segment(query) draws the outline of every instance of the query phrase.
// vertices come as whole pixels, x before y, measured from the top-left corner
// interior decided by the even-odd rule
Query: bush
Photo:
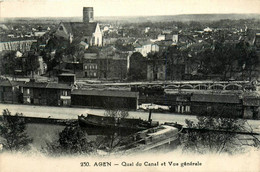
[[[0,132],[1,136],[4,140],[2,144],[4,150],[16,151],[20,150],[24,151],[29,149],[29,144],[32,143],[33,140],[30,138],[29,137],[25,131],[26,129],[26,124],[23,118],[21,118],[22,114],[16,113],[13,117],[11,114],[8,109],[5,109],[2,114],[3,114],[2,119],[2,123],[0,126]]]
[[[191,128],[195,130],[190,130],[185,134],[181,137],[184,145],[184,150],[193,151],[199,153],[205,153],[210,152],[221,153],[223,152],[232,153],[242,148],[238,146],[238,134],[235,133],[244,129],[245,120],[219,117],[211,117],[199,116],[198,119],[198,123],[196,124],[192,121],[186,119],[187,128]]]
[[[89,142],[84,131],[78,126],[67,126],[63,131],[59,133],[59,138],[57,142],[47,143],[47,149],[48,153],[53,154],[57,154],[55,155],[62,154],[89,154],[95,151],[93,142]]]

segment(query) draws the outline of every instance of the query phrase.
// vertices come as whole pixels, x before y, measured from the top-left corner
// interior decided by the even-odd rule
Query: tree
[[[193,151],[198,153],[202,153],[211,152],[220,153],[224,152],[231,153],[241,148],[237,144],[239,138],[236,132],[243,131],[244,129],[245,120],[239,119],[217,117],[207,116],[209,117],[201,116],[196,118],[199,120],[196,124],[192,121],[186,119],[185,121],[188,128],[195,130],[186,131],[188,132],[182,136],[182,141],[184,145],[184,150]]]
[[[34,78],[34,74],[37,69],[38,69],[40,65],[38,59],[38,54],[37,56],[36,52],[29,52],[27,57],[26,58],[26,66],[25,64],[26,68],[26,71],[31,73],[32,74],[32,78]]]
[[[203,27],[203,23],[195,21],[191,21],[189,25],[189,27],[190,27],[195,30],[202,30],[204,26]]]
[[[151,66],[152,70],[151,73],[152,71],[153,76],[153,80],[157,80],[157,75],[159,67],[165,63],[165,61],[161,55],[159,53],[155,52],[156,53],[148,53],[148,57],[147,55],[148,60],[148,64]]]
[[[258,56],[256,52],[256,49],[251,46],[250,45],[249,43],[244,41],[240,41],[236,46],[236,55],[238,59],[238,66],[240,70],[242,73],[242,79],[245,79],[245,75],[247,74],[249,80],[251,80],[253,76],[252,73],[254,71],[259,67],[260,63],[259,57]],[[256,76],[257,78],[259,74],[259,72],[255,74]]]
[[[125,118],[129,116],[129,115],[128,111],[124,110],[125,109],[112,108],[110,109],[106,109],[105,114],[104,112],[104,116],[107,116],[117,118]]]
[[[66,126],[63,131],[59,133],[59,139],[56,141],[48,143],[46,143],[47,146],[44,151],[50,154],[60,155],[61,154],[93,154],[97,152],[97,150],[104,150],[109,153],[113,151],[121,142],[123,138],[123,136],[121,136],[119,132],[119,128],[117,129],[107,131],[105,135],[96,137],[95,141],[90,141],[88,138],[87,134],[80,126],[70,125],[71,126]],[[120,110],[115,108],[111,108],[106,110],[106,111],[103,116],[108,116],[116,118],[124,118],[128,116],[128,111],[124,110]]]
[[[256,69],[259,67],[260,61],[255,49],[247,42],[241,40],[238,44],[230,43],[224,43],[225,39],[220,38],[211,45],[211,46],[199,52],[195,58],[198,59],[200,67],[198,71],[204,75],[208,75],[215,74],[220,75],[225,80],[234,76],[235,72],[242,74],[242,79],[245,79],[246,75],[250,81],[253,77],[257,77],[259,74]]]
[[[132,51],[134,49],[132,44],[129,44],[125,45],[125,42],[123,40],[119,39],[117,39],[117,41],[115,43],[115,48],[122,51]]]
[[[89,153],[91,150],[91,148],[84,132],[79,126],[75,126],[77,127],[66,127],[59,135],[59,143],[60,147],[64,152],[75,153]]]
[[[57,154],[88,154],[93,152],[94,150],[93,142],[91,142],[87,139],[86,134],[79,126],[67,126],[59,133],[59,137],[58,141],[50,143],[47,143],[47,149],[48,153]]]
[[[4,140],[3,145],[4,149],[12,151],[16,151],[23,150],[21,151],[28,150],[29,148],[29,144],[32,143],[33,140],[30,138],[29,137],[26,132],[26,124],[24,120],[25,119],[19,118],[23,115],[18,113],[16,113],[13,117],[8,109],[5,109],[2,114],[3,114],[2,120],[3,120],[2,124],[0,126],[0,133],[2,138],[3,136]]]
[[[166,52],[164,52],[163,56],[165,57],[166,65],[166,71],[167,79],[174,80],[178,80],[182,79],[182,75],[184,74],[185,70],[185,59],[187,59],[189,50],[186,49],[183,51],[177,49],[177,46],[169,46]],[[188,63],[189,63],[188,59],[187,62]]]
[[[119,146],[124,138],[122,131],[121,132],[119,126],[109,131],[105,133],[108,133],[104,136],[101,136],[97,138],[97,143],[96,141],[97,149],[102,149],[109,153],[113,151],[117,146]],[[127,118],[129,115],[128,111],[124,109],[120,109],[115,106],[111,105],[105,110],[104,116],[115,118],[115,120],[116,122],[118,118],[119,119]]]
[[[14,51],[10,51],[3,55],[3,58],[1,60],[1,73],[8,74],[12,76],[13,76],[14,79],[15,77],[15,70],[22,66],[22,64],[21,59],[17,58],[16,56],[16,52]]]
[[[146,64],[146,60],[142,55],[141,53],[137,52],[136,52],[132,54],[130,58],[130,65],[128,75],[128,79],[131,80],[142,80],[146,79],[147,68]]]

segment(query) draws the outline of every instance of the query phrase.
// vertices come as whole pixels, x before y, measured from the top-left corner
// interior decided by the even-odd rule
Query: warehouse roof
[[[122,91],[117,91],[119,90],[114,91],[108,90],[81,90],[77,89],[79,90],[73,90],[71,94],[74,95],[80,95],[93,96],[97,96],[114,97],[122,97],[137,98],[139,96],[138,92]]]
[[[240,103],[240,100],[238,96],[237,95],[227,94],[193,94],[191,97],[191,101],[196,102],[203,102],[220,103],[236,103],[236,104]]]

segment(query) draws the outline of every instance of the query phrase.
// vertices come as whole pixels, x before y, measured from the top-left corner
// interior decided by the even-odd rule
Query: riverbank
[[[24,105],[4,104],[0,104],[0,115],[4,109],[7,109],[13,114],[17,113],[15,112],[23,113],[24,116],[31,117],[49,118],[62,119],[74,119],[74,120],[78,118],[78,115],[90,113],[88,114],[103,115],[104,115],[105,111],[104,109],[97,109],[66,107],[56,107],[42,106]],[[155,121],[159,121],[159,123],[170,122],[176,122],[183,125],[186,125],[185,120],[188,119],[197,122],[197,120],[196,116],[192,115],[187,115],[172,113],[159,113],[155,112],[153,113],[152,114],[152,120]],[[146,120],[148,119],[149,114],[148,112],[138,111],[129,111],[129,118],[140,118]],[[260,133],[260,120],[247,120],[248,126],[247,126],[250,131],[252,127],[253,132],[255,132]]]

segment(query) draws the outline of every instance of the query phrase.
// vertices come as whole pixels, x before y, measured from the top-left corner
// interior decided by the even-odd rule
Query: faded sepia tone
[[[0,171],[160,171],[260,171],[260,0],[252,0],[123,0],[0,0],[0,148]]]

